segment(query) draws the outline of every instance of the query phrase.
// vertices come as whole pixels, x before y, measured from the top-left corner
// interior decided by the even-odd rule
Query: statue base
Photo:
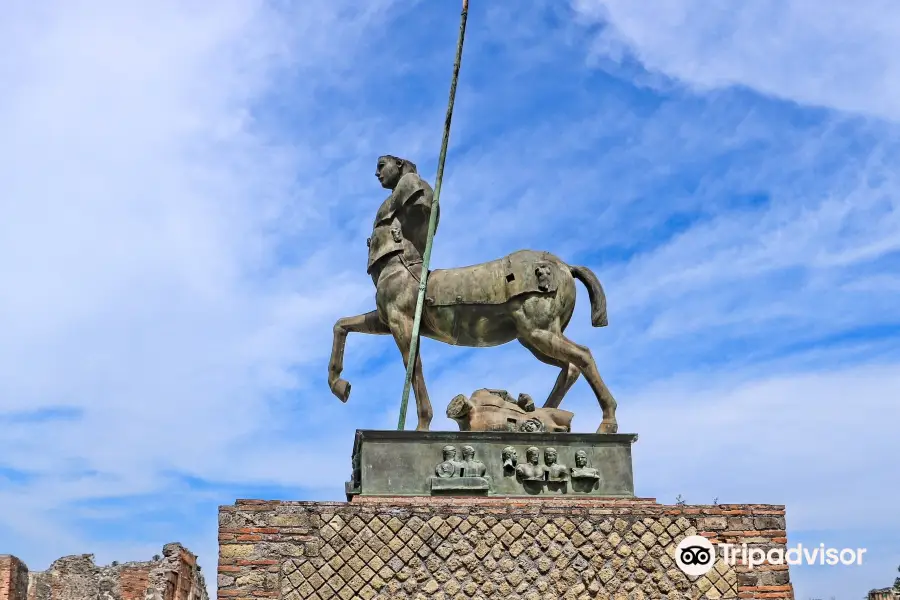
[[[480,598],[487,600],[529,600],[607,598],[751,599],[788,600],[794,598],[787,565],[767,564],[746,566],[739,554],[735,564],[724,561],[721,551],[709,571],[699,576],[686,576],[674,563],[676,545],[687,535],[702,535],[714,543],[746,544],[748,549],[786,549],[784,507],[771,505],[666,506],[649,499],[609,499],[585,497],[492,498],[402,497],[355,496],[350,502],[294,502],[243,500],[219,509],[218,599],[274,597],[286,600],[394,600]]]
[[[511,497],[552,496],[634,498],[634,488],[631,447],[637,439],[636,434],[610,434],[534,433],[491,431],[434,432],[357,430],[352,456],[353,474],[345,486],[348,501],[355,496],[382,496],[481,495]],[[466,447],[474,456],[466,461]],[[445,453],[454,455],[450,461],[445,458]]]
[[[491,482],[489,477],[461,477],[449,479],[434,476],[430,478],[431,482],[431,491],[433,495],[446,494],[487,495],[491,488]]]

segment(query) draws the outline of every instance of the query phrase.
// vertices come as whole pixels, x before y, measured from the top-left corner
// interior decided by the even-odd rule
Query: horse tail
[[[591,322],[594,327],[603,327],[608,325],[606,296],[602,286],[596,275],[587,267],[570,265],[569,268],[572,275],[583,283],[587,289],[591,306]]]

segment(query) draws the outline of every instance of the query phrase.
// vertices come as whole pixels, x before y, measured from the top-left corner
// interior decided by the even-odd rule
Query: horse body
[[[560,318],[562,330],[567,325],[574,310],[575,298],[574,282],[566,264],[549,253],[522,250],[500,259],[467,267],[432,271],[428,277],[421,332],[425,336],[448,344],[471,347],[491,347],[508,343],[520,337],[515,316],[517,310],[524,310],[535,326],[547,326],[555,319]],[[535,266],[546,269],[544,291],[534,272]],[[397,290],[390,288],[382,290],[384,295],[392,298]],[[414,277],[418,280],[419,273],[413,270]]]
[[[514,321],[502,305],[466,305],[431,307],[426,305],[423,310],[422,335],[429,338],[446,344],[467,347],[493,347],[508,343],[516,339],[517,335]]]
[[[592,324],[599,327],[607,325],[605,296],[598,278],[586,267],[570,266],[552,254],[522,249],[501,259],[467,267],[433,271],[427,279],[426,298],[420,329],[421,335],[448,344],[472,347],[491,347],[517,340],[542,362],[559,367],[561,372],[543,407],[556,408],[580,374],[584,374],[604,411],[599,433],[617,432],[616,402],[600,377],[589,349],[566,338],[563,333],[574,311],[576,297],[575,278],[579,279],[588,289],[592,311]],[[329,369],[329,384],[334,394],[344,402],[349,398],[350,383],[340,378],[346,335],[351,332],[392,335],[403,357],[404,365],[408,362],[419,283],[421,263],[409,264],[400,252],[381,258],[370,270],[376,289],[376,310],[366,314],[339,319],[334,327],[334,341]],[[433,413],[422,373],[421,357],[417,357],[412,380],[417,406],[418,430],[428,430]]]

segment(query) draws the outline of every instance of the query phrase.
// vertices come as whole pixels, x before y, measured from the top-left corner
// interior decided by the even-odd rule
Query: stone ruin
[[[163,547],[162,556],[155,556],[154,560],[97,566],[91,554],[67,556],[54,561],[46,571],[30,571],[22,561],[11,555],[0,555],[0,600],[209,600],[206,584],[195,555],[178,543],[170,543]]]

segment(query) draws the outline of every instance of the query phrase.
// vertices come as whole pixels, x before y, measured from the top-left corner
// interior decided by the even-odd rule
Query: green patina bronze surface
[[[427,496],[440,495],[526,497],[535,496],[610,497],[634,497],[631,447],[638,436],[631,434],[600,434],[489,432],[414,432],[359,430],[356,435],[352,459],[353,473],[347,485],[348,496]]]
[[[328,375],[329,387],[344,402],[350,395],[350,383],[341,377],[346,337],[351,332],[392,336],[405,363],[411,356],[416,358],[412,381],[418,416],[417,430],[428,431],[434,413],[425,383],[421,358],[414,343],[418,292],[424,291],[424,307],[421,314],[421,335],[449,344],[473,347],[491,347],[517,340],[540,361],[561,369],[543,408],[557,409],[576,379],[584,375],[602,409],[602,421],[596,433],[615,433],[618,429],[615,399],[602,379],[589,349],[569,339],[564,333],[575,310],[577,279],[586,287],[591,307],[591,324],[596,327],[607,326],[606,296],[598,277],[587,267],[570,265],[547,251],[519,250],[499,259],[461,268],[434,270],[429,276],[424,290],[420,290],[423,256],[427,251],[429,222],[439,222],[433,189],[418,175],[415,163],[389,154],[379,158],[374,172],[382,187],[390,191],[377,210],[368,244],[367,270],[375,286],[375,311],[339,319],[334,326],[334,337]]]
[[[348,400],[352,385],[341,377],[346,337],[352,332],[392,336],[407,366],[398,429],[404,429],[408,394],[411,385],[415,395],[419,431],[429,431],[433,414],[418,350],[420,334],[448,344],[476,347],[496,346],[517,340],[539,360],[561,370],[543,408],[556,409],[579,376],[584,375],[600,405],[603,417],[596,433],[612,434],[618,431],[616,412],[617,403],[601,377],[589,349],[567,338],[564,334],[574,311],[576,278],[587,288],[591,306],[591,320],[593,327],[607,326],[606,297],[598,277],[587,267],[571,265],[546,251],[520,250],[502,258],[467,267],[429,271],[432,244],[439,222],[439,201],[465,33],[468,1],[463,0],[460,28],[434,191],[419,175],[415,163],[395,155],[382,155],[376,165],[375,174],[381,186],[391,192],[377,210],[368,244],[367,270],[376,288],[375,311],[339,319],[334,326],[334,336],[328,374],[329,389],[343,402]]]

